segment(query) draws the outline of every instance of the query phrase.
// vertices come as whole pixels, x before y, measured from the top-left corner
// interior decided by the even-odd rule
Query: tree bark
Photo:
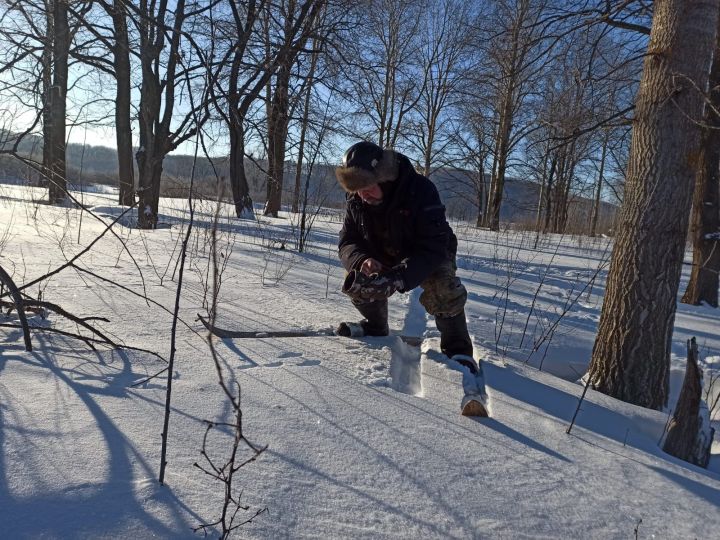
[[[476,184],[476,190],[475,188],[476,196],[477,210],[476,227],[483,227],[485,203],[485,190],[484,167],[481,165],[476,173],[478,177]]]
[[[710,104],[706,109],[705,121],[702,133],[701,151],[696,179],[691,220],[691,235],[693,239],[693,263],[689,283],[681,301],[688,304],[699,305],[703,302],[713,307],[718,307],[718,295],[720,268],[720,116],[717,112],[720,108],[720,45],[716,44],[715,53],[710,74]]]
[[[719,0],[688,2],[677,0],[657,0],[654,5],[654,13],[649,45],[637,98],[624,201],[618,218],[618,232],[612,256],[604,302],[589,370],[590,380],[596,389],[624,401],[653,409],[660,409],[667,403],[670,347],[695,174],[700,156],[700,129],[696,121],[702,118],[704,97],[699,89],[707,88],[709,69],[715,42]]]

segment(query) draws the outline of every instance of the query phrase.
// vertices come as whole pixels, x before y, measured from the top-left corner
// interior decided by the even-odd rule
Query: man
[[[362,141],[351,146],[344,155],[342,165],[336,169],[337,180],[347,193],[347,209],[339,240],[339,256],[348,274],[343,289],[364,318],[360,323],[342,322],[336,332],[343,336],[384,336],[389,334],[387,298],[395,292],[407,292],[419,286],[424,290],[419,301],[429,314],[433,315],[441,335],[441,351],[477,374],[478,367],[473,358],[473,346],[467,329],[464,308],[468,294],[456,274],[457,239],[445,217],[445,211],[433,182],[416,172],[406,156],[391,150],[384,150],[376,144]]]

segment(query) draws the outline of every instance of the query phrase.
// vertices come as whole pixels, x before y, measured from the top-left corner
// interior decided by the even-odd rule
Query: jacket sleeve
[[[445,208],[441,202],[437,189],[430,181],[426,181],[422,194],[418,194],[419,204],[416,209],[414,238],[413,247],[409,255],[403,262],[405,267],[401,272],[405,291],[412,290],[433,273],[448,257],[448,248],[452,234],[451,230],[445,215]]]
[[[339,235],[339,257],[345,269],[348,271],[355,269],[359,269],[362,264],[369,256],[369,251],[365,241],[360,231],[359,225],[356,221],[349,204],[348,204],[342,228]]]

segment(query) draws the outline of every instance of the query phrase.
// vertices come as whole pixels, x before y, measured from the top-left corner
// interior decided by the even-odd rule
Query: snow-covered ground
[[[408,349],[395,338],[355,340],[333,337],[215,340],[226,381],[241,384],[244,436],[266,452],[236,472],[234,483],[248,509],[237,513],[241,521],[267,509],[234,533],[242,538],[717,538],[720,534],[720,452],[717,441],[708,471],[666,456],[657,446],[669,413],[646,410],[589,391],[571,434],[565,434],[583,388],[576,382],[587,366],[599,317],[610,249],[609,240],[554,236],[536,240],[532,233],[492,233],[457,223],[459,274],[469,291],[468,324],[486,372],[493,418],[473,419],[459,415],[463,373],[438,354],[438,333],[413,294],[391,298],[391,327],[398,333],[427,336],[421,354]],[[163,369],[165,363],[147,353],[90,348],[80,341],[50,333],[33,332],[33,353],[24,352],[20,330],[0,327],[0,535],[4,538],[202,538],[193,528],[219,519],[224,487],[198,469],[207,421],[232,420],[197,313],[206,313],[212,286],[207,277],[214,203],[197,203],[181,298],[165,485],[158,484],[166,377],[143,380]],[[307,254],[294,251],[297,217],[235,221],[228,206],[222,206],[217,230],[221,281],[217,324],[237,330],[318,329],[358,317],[339,289],[344,275],[335,255],[340,214],[327,211],[315,221]],[[188,219],[187,201],[163,200],[162,227],[149,233],[116,224],[77,264],[127,289],[70,268],[27,291],[82,317],[106,317],[110,322],[93,322],[119,342],[169,355],[172,317],[167,311],[129,291],[139,292],[172,312],[178,278],[177,260]],[[34,203],[43,191],[17,186],[0,186],[0,263],[21,285],[61,265],[95,239],[106,227],[87,213]],[[679,304],[673,347],[672,400],[677,396],[684,371],[685,340],[696,335],[704,365],[720,370],[720,310]],[[76,194],[107,223],[120,213],[113,194]],[[213,429],[205,445],[208,456],[220,466],[231,452],[232,433]],[[31,324],[78,332],[76,327],[52,313],[46,321],[32,315]],[[253,455],[241,445],[242,460]],[[12,315],[0,323],[17,323]]]

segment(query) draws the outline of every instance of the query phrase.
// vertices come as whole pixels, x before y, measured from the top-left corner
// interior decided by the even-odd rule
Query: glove
[[[380,300],[388,298],[403,286],[403,281],[398,272],[392,271],[382,274],[374,274],[368,276],[357,270],[352,270],[346,277],[342,287],[342,292],[348,295],[354,300],[364,302],[368,302]]]

